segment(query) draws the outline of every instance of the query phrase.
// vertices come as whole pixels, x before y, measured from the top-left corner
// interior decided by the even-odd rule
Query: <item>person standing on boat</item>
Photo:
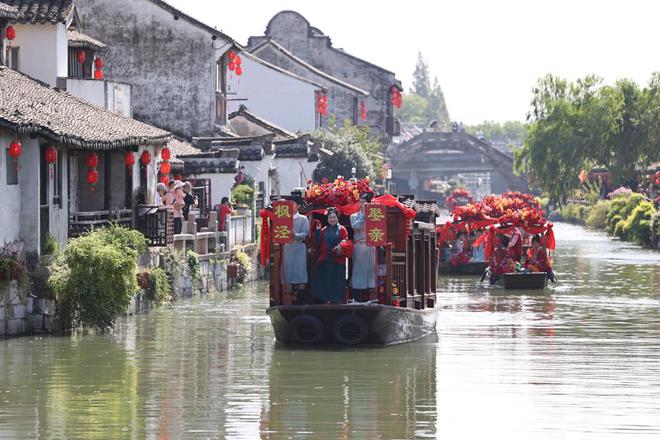
[[[523,255],[523,236],[521,232],[519,227],[514,227],[508,246],[508,253],[509,257],[515,261],[516,263],[520,262]]]
[[[299,205],[303,202],[301,197],[291,198],[293,202],[293,242],[285,244],[283,250],[284,256],[283,280],[286,287],[286,291],[289,296],[288,303],[302,304],[305,287],[308,280],[307,267],[307,249],[304,242],[309,232],[309,223],[308,218],[298,212]]]
[[[316,229],[314,233],[314,242],[320,249],[317,263],[312,278],[311,290],[313,298],[322,303],[343,303],[346,285],[345,270],[346,258],[343,253],[342,244],[348,240],[348,233],[345,227],[339,224],[339,217],[336,208],[328,208],[327,213],[328,226],[321,228],[320,222],[316,221]]]
[[[355,245],[352,259],[353,263],[353,267],[351,279],[351,284],[353,299],[357,301],[361,299],[361,291],[367,290],[369,295],[369,300],[376,299],[375,294],[375,247],[367,246],[366,242],[365,213],[365,205],[371,201],[372,194],[368,193],[363,193],[359,199],[359,211],[351,215],[350,220],[354,233],[353,240]]]

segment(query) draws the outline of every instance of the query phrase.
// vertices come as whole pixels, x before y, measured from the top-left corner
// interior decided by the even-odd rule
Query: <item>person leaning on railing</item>
[[[236,215],[236,213],[229,202],[229,197],[222,197],[220,205],[216,205],[214,208],[218,213],[218,231],[226,231],[226,219],[227,215]]]

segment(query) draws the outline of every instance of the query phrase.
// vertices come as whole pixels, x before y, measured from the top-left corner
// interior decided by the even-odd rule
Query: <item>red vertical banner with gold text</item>
[[[287,243],[291,243],[293,240],[293,201],[281,200],[273,202],[273,213],[272,230],[273,242],[282,244]]]
[[[386,213],[387,207],[383,205],[371,204],[366,204],[365,209],[365,221],[366,243],[369,246],[385,246],[387,243],[387,220]]]

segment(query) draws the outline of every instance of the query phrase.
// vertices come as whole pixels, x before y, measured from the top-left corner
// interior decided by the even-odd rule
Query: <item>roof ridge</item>
[[[61,143],[80,148],[99,149],[113,149],[133,147],[147,143],[154,144],[164,144],[171,138],[171,134],[167,131],[141,121],[102,108],[60,89],[5,66],[0,66],[0,88],[6,96],[0,111],[0,124],[20,133],[40,135]],[[25,104],[15,102],[20,98]],[[93,123],[99,123],[94,127],[89,127]]]
[[[285,69],[260,58],[256,55],[245,49],[242,49],[243,53],[242,55],[245,56],[254,61],[293,78],[299,80],[303,81],[318,87],[324,90],[327,88],[322,84],[296,74]]]
[[[266,37],[265,40],[249,50],[250,53],[253,53],[264,46],[268,44],[275,46],[275,48],[294,61],[311,71],[329,80],[342,86],[353,90],[366,96],[369,96],[369,92],[342,80],[320,69],[301,59],[271,37]]]
[[[236,40],[224,33],[197,19],[175,7],[163,0],[147,0],[164,9],[168,10],[174,14],[189,21],[192,24],[205,30],[210,33],[225,39],[232,43],[242,50],[243,48]]]
[[[236,116],[240,115],[244,115],[250,118],[254,121],[259,121],[256,123],[261,123],[274,131],[278,131],[280,135],[289,136],[295,138],[296,134],[289,130],[279,126],[264,118],[257,115],[249,110],[246,105],[240,104],[239,109],[229,114],[228,119],[232,120],[231,119]]]

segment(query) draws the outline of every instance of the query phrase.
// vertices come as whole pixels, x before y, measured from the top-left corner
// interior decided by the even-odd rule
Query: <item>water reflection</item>
[[[66,337],[25,338],[0,341],[0,438],[174,439],[391,438],[466,438],[555,439],[660,438],[660,253],[638,248],[574,226],[556,225],[558,241],[556,268],[560,283],[540,292],[512,292],[479,284],[475,277],[440,277],[438,336],[399,346],[376,349],[302,350],[276,346],[269,320],[263,312],[267,305],[266,284],[257,284],[246,290],[186,301],[121,321],[113,334]]]
[[[350,350],[293,350],[279,346],[273,353],[270,377],[270,394],[269,403],[264,412],[264,431],[261,438],[436,438],[436,383],[435,379],[436,337],[431,336],[415,343],[386,348]]]

